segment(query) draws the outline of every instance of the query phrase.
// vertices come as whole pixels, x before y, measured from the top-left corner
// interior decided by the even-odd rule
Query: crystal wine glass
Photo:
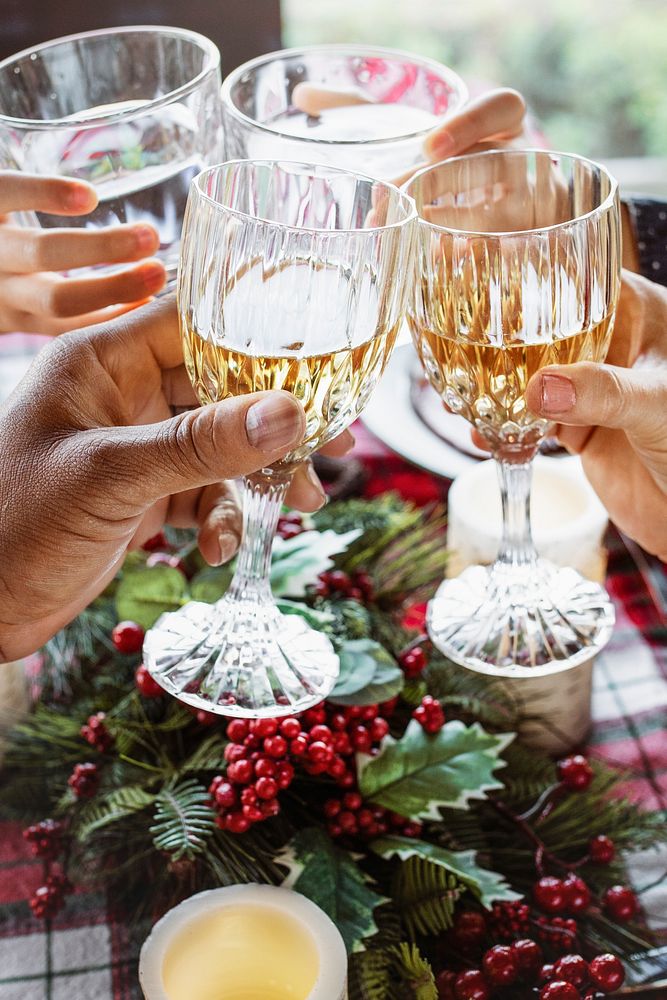
[[[223,82],[222,94],[226,157],[274,157],[320,163],[366,172],[388,180],[402,175],[423,160],[424,137],[465,104],[468,91],[457,73],[434,61],[396,50],[360,45],[321,45],[269,53],[237,67]]]
[[[611,335],[620,287],[620,234],[617,184],[604,167],[579,157],[537,150],[499,150],[454,158],[419,172],[404,188],[415,200],[419,214],[416,287],[408,309],[408,321],[425,373],[450,409],[466,418],[486,442],[498,463],[503,515],[503,534],[498,557],[491,567],[474,566],[442,584],[428,607],[427,626],[434,644],[453,661],[474,668],[509,667],[522,676],[555,661],[583,662],[607,642],[614,622],[613,607],[604,589],[568,568],[558,568],[538,557],[530,535],[531,461],[549,425],[527,409],[525,391],[529,378],[545,365],[604,361]]]
[[[222,714],[253,717],[275,716],[304,710],[326,697],[340,672],[338,658],[327,636],[309,627],[300,615],[282,615],[272,598],[269,576],[272,543],[281,506],[295,467],[349,425],[365,405],[388,360],[404,311],[411,277],[416,215],[413,201],[392,185],[324,166],[267,161],[234,161],[204,171],[192,184],[185,218],[177,297],[187,370],[202,404],[260,390],[289,390],[301,401],[307,417],[304,441],[281,461],[245,479],[243,538],[235,573],[226,596],[214,606],[193,602],[177,612],[162,616],[146,637],[143,659],[152,675],[168,691],[194,706]]]
[[[213,43],[197,33],[176,28],[148,26],[113,28],[59,38],[14,55],[0,63],[0,168],[83,179],[95,185],[100,203],[90,215],[64,218],[43,213],[18,213],[20,224],[46,227],[103,227],[123,223],[148,222],[154,225],[161,239],[158,254],[171,276],[175,278],[182,220],[190,182],[204,167],[222,157],[220,54]]]

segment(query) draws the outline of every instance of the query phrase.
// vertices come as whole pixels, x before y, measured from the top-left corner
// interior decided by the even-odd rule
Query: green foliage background
[[[331,42],[364,42],[410,50],[448,63],[468,80],[484,81],[516,87],[525,95],[554,147],[600,157],[667,156],[667,4],[662,0],[515,0],[503,3],[498,0],[413,0],[409,2],[374,0],[283,0],[284,42],[289,45]]]

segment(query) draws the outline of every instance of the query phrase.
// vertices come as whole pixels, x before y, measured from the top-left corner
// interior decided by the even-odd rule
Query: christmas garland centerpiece
[[[38,701],[30,715],[10,732],[2,780],[3,802],[26,821],[26,846],[44,861],[44,879],[29,902],[35,916],[51,920],[65,904],[73,882],[108,885],[115,903],[139,920],[152,919],[187,895],[217,885],[254,881],[288,884],[320,905],[337,923],[350,954],[350,996],[356,1000],[490,1000],[494,997],[582,1000],[610,994],[638,973],[638,955],[650,947],[635,895],[625,883],[622,853],[667,837],[659,821],[612,794],[619,776],[576,755],[558,763],[520,748],[512,736],[517,711],[502,692],[446,662],[422,635],[423,618],[405,608],[418,607],[444,574],[443,513],[418,510],[392,496],[334,503],[309,519],[287,514],[280,522],[271,580],[283,612],[299,614],[330,636],[341,659],[341,674],[329,700],[297,717],[232,721],[188,708],[165,694],[139,662],[143,635],[161,613],[192,599],[214,602],[226,591],[231,569],[203,567],[192,538],[184,533],[153,539],[144,552],[131,554],[114,585],[44,649]]]

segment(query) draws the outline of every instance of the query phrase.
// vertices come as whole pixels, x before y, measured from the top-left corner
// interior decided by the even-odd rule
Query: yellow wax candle
[[[156,924],[142,948],[139,966],[139,976],[145,1000],[342,1000],[346,998],[347,955],[342,937],[330,918],[306,897],[285,887],[246,884],[219,888],[194,895],[171,910]]]
[[[193,920],[172,940],[162,966],[162,979],[169,1000],[307,1000],[316,981],[319,963],[315,941],[305,926],[274,907],[255,905],[232,905]]]

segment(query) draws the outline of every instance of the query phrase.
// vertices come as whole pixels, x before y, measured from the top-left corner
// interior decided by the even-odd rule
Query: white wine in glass
[[[187,371],[202,404],[259,391],[288,390],[301,402],[307,419],[303,442],[279,462],[245,478],[243,537],[235,573],[226,596],[214,606],[193,602],[178,612],[162,616],[145,637],[144,660],[153,677],[168,691],[196,707],[223,714],[250,717],[275,716],[304,711],[330,693],[339,671],[338,658],[329,639],[298,615],[282,615],[273,599],[269,581],[271,547],[282,503],[294,471],[313,451],[345,429],[361,411],[388,360],[404,311],[411,281],[416,217],[414,203],[394,186],[330,167],[270,161],[233,161],[205,171],[193,182],[186,212],[177,295]]]
[[[415,292],[408,310],[409,326],[426,375],[451,410],[464,416],[486,442],[498,463],[503,515],[503,535],[497,561],[490,567],[472,567],[442,584],[428,608],[427,625],[434,644],[454,661],[479,670],[501,666],[525,677],[558,661],[579,662],[592,656],[609,638],[614,619],[613,607],[604,589],[568,568],[558,568],[537,557],[530,531],[531,462],[549,423],[528,410],[525,393],[530,378],[545,365],[603,361],[609,345],[620,288],[620,227],[617,184],[603,167],[579,157],[537,150],[499,150],[454,158],[419,172],[404,188],[414,197],[420,214]]]

